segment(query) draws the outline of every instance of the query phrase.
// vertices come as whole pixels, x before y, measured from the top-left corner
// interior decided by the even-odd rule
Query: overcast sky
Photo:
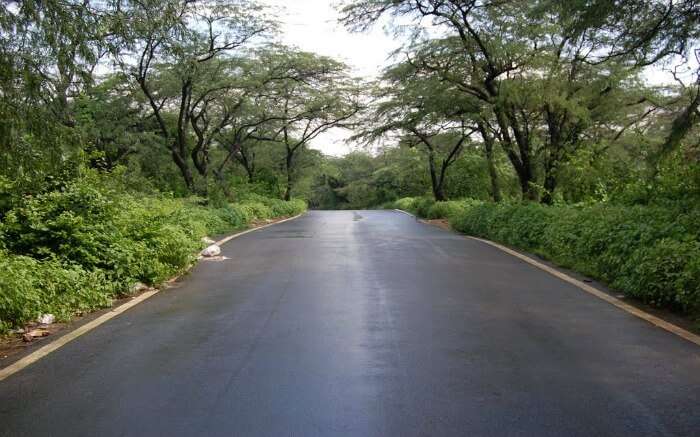
[[[262,3],[275,7],[282,7],[284,11],[278,17],[283,26],[280,38],[285,44],[296,46],[303,50],[334,57],[350,65],[354,74],[364,78],[370,78],[378,74],[392,51],[399,47],[400,43],[395,41],[380,28],[373,29],[371,32],[359,34],[347,32],[337,21],[339,15],[333,6],[334,0],[261,0]],[[340,129],[335,129],[316,138],[311,145],[327,154],[338,156],[348,153],[354,146],[344,144],[350,132]]]

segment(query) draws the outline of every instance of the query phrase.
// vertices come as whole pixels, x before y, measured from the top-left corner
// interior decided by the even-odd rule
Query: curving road
[[[0,436],[325,436],[340,435],[363,436],[617,436],[698,435],[700,424],[700,348],[597,299],[560,280],[490,246],[418,222],[402,213],[387,211],[314,212],[295,220],[242,236],[223,248],[230,260],[201,262],[179,287],[163,292],[0,383]]]

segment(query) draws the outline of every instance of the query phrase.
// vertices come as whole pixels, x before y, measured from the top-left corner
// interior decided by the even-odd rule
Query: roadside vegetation
[[[236,203],[208,204],[204,199],[195,197],[177,198],[159,193],[130,192],[97,172],[91,172],[79,178],[72,180],[58,191],[52,191],[21,199],[18,205],[6,211],[0,229],[4,244],[0,252],[0,330],[6,330],[37,319],[40,314],[52,314],[60,320],[66,320],[76,314],[111,305],[112,300],[139,291],[134,285],[155,286],[181,272],[195,261],[199,251],[205,247],[204,238],[244,229],[253,222],[299,214],[307,208],[302,200],[286,201],[259,196],[252,196]]]
[[[619,205],[607,203],[550,206],[534,203],[491,202],[470,200],[438,202],[431,198],[405,198],[385,204],[384,207],[401,209],[427,219],[446,219],[452,228],[463,233],[492,240],[539,255],[561,266],[572,269],[609,284],[612,288],[649,305],[671,309],[697,318],[700,314],[700,208],[686,209],[655,205]]]
[[[275,11],[248,0],[112,0],[103,2],[43,1],[4,2],[0,7],[0,333],[50,313],[62,319],[109,304],[113,298],[130,294],[136,282],[154,286],[188,266],[202,247],[202,238],[241,229],[254,221],[294,215],[308,207],[321,209],[402,208],[427,218],[448,218],[454,229],[528,250],[597,278],[642,301],[692,315],[700,314],[700,129],[699,6],[696,1],[600,0],[511,0],[495,2],[476,0],[345,0],[338,8],[341,23],[357,33],[384,24],[404,44],[374,81],[357,79],[343,62],[283,44]],[[326,156],[309,146],[323,134],[335,129],[351,129],[356,150],[343,157]]]

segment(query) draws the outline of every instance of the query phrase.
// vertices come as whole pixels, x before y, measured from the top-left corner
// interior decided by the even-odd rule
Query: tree
[[[37,192],[49,185],[59,183],[57,175],[75,173],[76,155],[80,154],[80,143],[77,133],[73,130],[75,119],[70,107],[71,100],[92,85],[92,72],[102,54],[107,37],[99,35],[97,30],[101,28],[103,13],[109,12],[110,6],[104,4],[94,5],[81,1],[30,1],[4,1],[0,6],[0,175],[5,175],[25,192]]]
[[[594,51],[589,58],[589,63],[602,64],[618,59],[626,59],[631,68],[643,68],[651,66],[657,69],[663,69],[670,73],[677,83],[666,102],[656,101],[653,106],[666,112],[673,110],[672,121],[668,124],[666,137],[660,145],[653,164],[657,165],[660,158],[677,149],[685,137],[698,122],[698,108],[700,104],[700,63],[698,59],[698,44],[700,36],[700,4],[694,0],[664,1],[630,0],[604,0],[564,2],[560,0],[553,0],[544,3],[543,7],[555,8],[560,11],[567,33],[579,35],[594,31],[606,37],[599,39]]]
[[[442,0],[362,0],[349,3],[343,10],[345,24],[354,29],[364,29],[386,14],[409,16],[417,21],[430,20],[433,25],[448,31],[448,36],[435,39],[425,38],[422,33],[416,32],[407,50],[417,68],[437,74],[467,96],[481,101],[485,110],[477,120],[484,144],[489,145],[496,139],[506,153],[518,176],[524,198],[536,200],[541,189],[543,202],[550,203],[557,184],[557,173],[573,151],[585,144],[584,133],[592,124],[592,118],[610,116],[603,113],[612,93],[624,87],[625,81],[637,73],[628,56],[611,57],[597,63],[596,49],[610,40],[603,29],[589,25],[583,30],[570,26],[570,16],[563,2],[542,1],[526,2],[514,0],[501,2]]]
[[[270,23],[262,16],[260,7],[248,1],[237,0],[179,1],[150,0],[127,3],[121,10],[121,20],[129,25],[122,27],[124,44],[129,49],[116,54],[122,69],[129,75],[146,98],[159,127],[160,133],[189,190],[195,192],[195,181],[189,162],[193,158],[196,169],[206,176],[208,159],[207,148],[210,141],[226,121],[227,116],[223,114],[219,122],[213,124],[214,132],[207,134],[201,131],[206,111],[200,106],[209,106],[214,101],[214,96],[230,85],[211,79],[226,68],[225,58],[260,36],[270,27]],[[192,123],[200,129],[195,150],[190,150],[189,135]],[[167,111],[175,112],[175,121],[171,124],[167,118]]]
[[[383,85],[376,91],[374,111],[369,115],[371,128],[355,137],[375,141],[393,133],[398,134],[400,143],[409,147],[422,146],[426,151],[433,196],[438,201],[448,200],[445,193],[445,183],[448,169],[459,157],[465,144],[470,141],[470,136],[477,130],[464,115],[476,111],[469,100],[463,99],[455,99],[453,88],[444,84],[434,76],[421,74],[411,63],[406,62],[388,69],[382,77]]]
[[[266,95],[270,106],[277,109],[277,129],[273,138],[285,147],[285,158],[286,188],[283,196],[285,200],[290,200],[294,182],[295,155],[312,140],[330,129],[352,125],[353,117],[361,110],[359,88],[356,80],[349,76],[347,66],[330,58],[278,46],[272,48],[262,55],[263,64],[268,65],[270,70],[278,73],[279,80],[271,81]]]

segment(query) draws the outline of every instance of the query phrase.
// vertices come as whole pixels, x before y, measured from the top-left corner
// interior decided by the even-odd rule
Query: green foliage
[[[84,311],[108,305],[111,297],[117,294],[115,284],[109,281],[103,271],[88,271],[77,265],[63,264],[55,260],[41,261],[28,257],[11,255],[4,251],[0,253],[0,333],[25,321],[31,320],[44,313],[51,313],[64,320],[77,312]]]
[[[457,231],[494,240],[541,255],[563,266],[571,268],[606,282],[616,289],[649,304],[695,315],[700,315],[700,243],[700,209],[687,211],[651,206],[626,207],[608,204],[596,204],[588,206],[562,206],[550,207],[534,204],[502,204],[480,203],[471,205],[452,217],[451,224]]]
[[[390,209],[398,209],[416,214],[417,210],[417,205],[420,198],[405,197],[407,198],[402,198],[395,201],[386,203],[383,208]]]
[[[422,197],[418,198],[403,198],[383,205],[384,208],[398,209],[410,212],[422,218],[431,219],[450,219],[458,215],[465,209],[477,204],[481,204],[481,201],[470,199],[447,201],[436,201],[431,197]]]
[[[409,59],[385,70],[377,84],[359,84],[340,61],[268,42],[274,25],[263,7],[249,0],[199,2],[154,0],[145,2],[12,2],[0,8],[0,287],[0,332],[49,311],[67,319],[72,313],[106,305],[137,281],[155,285],[191,264],[204,236],[220,235],[255,221],[299,214],[308,206],[326,209],[399,208],[429,219],[448,218],[457,229],[517,246],[596,277],[646,302],[690,312],[698,311],[700,167],[697,65],[675,65],[698,48],[697,1],[670,2],[668,11],[657,2],[597,0],[593,2],[487,2],[465,14],[458,1],[362,0],[344,2],[343,22],[360,29],[388,14],[434,27],[426,33],[418,29],[405,47]],[[356,152],[340,158],[328,157],[306,145],[336,124],[355,129],[356,138],[383,144],[376,153]],[[651,87],[636,64],[665,63],[669,70],[688,70],[690,83]],[[558,206],[483,203],[491,198],[541,200]],[[360,123],[356,114],[367,102],[372,109]],[[114,69],[98,76],[97,61]],[[477,200],[433,201],[437,198]]]
[[[305,211],[307,208],[306,202],[300,199],[293,199],[289,201],[285,201],[280,199],[270,198],[253,194],[249,194],[244,201],[245,204],[254,203],[261,204],[271,210],[271,217],[289,217],[297,215]]]
[[[285,201],[261,197],[218,207],[205,206],[204,199],[192,198],[179,199],[157,194],[134,194],[123,190],[106,177],[91,174],[66,184],[63,190],[28,196],[7,212],[0,225],[0,233],[4,247],[0,253],[0,332],[34,319],[42,313],[52,313],[65,320],[75,313],[109,305],[113,298],[127,294],[131,285],[137,282],[155,285],[176,274],[194,262],[198,250],[203,248],[202,237],[218,235],[248,226],[251,221],[299,214],[307,208],[302,200]]]
[[[459,213],[464,209],[465,205],[465,201],[445,201],[441,202],[435,202],[428,208],[427,213],[425,217],[429,219],[448,219],[454,216]]]
[[[494,203],[468,199],[459,201],[435,202],[430,197],[417,198],[403,198],[382,206],[401,209],[429,219],[447,218],[454,229],[464,233],[489,239],[531,252],[610,284],[613,288],[650,305],[672,309],[684,313],[700,317],[700,209],[663,206],[626,206],[603,203],[584,205],[545,206],[533,203]]]

